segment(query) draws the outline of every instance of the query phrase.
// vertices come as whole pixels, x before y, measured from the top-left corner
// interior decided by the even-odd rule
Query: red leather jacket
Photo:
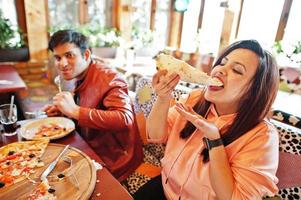
[[[93,61],[90,65],[83,81],[75,90],[75,94],[79,94],[80,115],[79,116],[78,124],[82,136],[105,163],[110,172],[120,181],[124,180],[129,175],[138,167],[142,160],[142,144],[139,136],[137,127],[135,123],[135,119],[126,83],[120,76],[110,68],[101,63]]]

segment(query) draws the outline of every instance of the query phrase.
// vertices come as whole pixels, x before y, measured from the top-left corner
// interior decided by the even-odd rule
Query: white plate
[[[75,125],[73,121],[67,118],[61,117],[50,117],[46,118],[33,120],[21,126],[20,133],[22,137],[28,140],[35,140],[47,138],[51,140],[62,138],[70,133],[75,129]],[[42,125],[52,124],[50,123],[53,123],[65,128],[66,128],[66,131],[62,134],[54,135],[49,137],[35,138],[34,137],[37,132]]]

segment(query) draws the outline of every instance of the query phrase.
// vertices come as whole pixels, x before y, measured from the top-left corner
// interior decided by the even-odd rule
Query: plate
[[[75,125],[73,121],[67,118],[63,117],[50,117],[46,118],[33,120],[21,126],[20,133],[22,137],[28,140],[37,140],[42,138],[44,139],[48,139],[53,140],[61,138],[67,135],[72,132],[75,128]],[[40,134],[44,132],[40,130],[48,130],[46,131],[50,133],[50,136],[43,136]]]

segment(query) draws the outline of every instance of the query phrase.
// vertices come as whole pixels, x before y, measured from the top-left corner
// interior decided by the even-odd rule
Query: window
[[[224,17],[224,8],[220,6],[220,0],[211,0],[209,1],[205,1],[204,12],[203,18],[202,27],[199,31],[198,37],[199,43],[198,42],[199,48],[199,52],[203,54],[211,54],[216,55],[218,52],[219,47],[223,21]]]
[[[156,36],[157,41],[154,43],[158,45],[158,49],[164,49],[167,43],[168,30],[169,24],[168,26],[169,14],[169,5],[170,1],[168,0],[159,0],[161,1],[157,1],[157,5],[155,17],[155,21],[154,30],[156,32],[157,38]]]
[[[282,11],[284,0],[264,0],[266,1],[258,0],[245,0],[244,2],[237,39],[239,40],[246,39],[255,39],[259,41],[265,48],[270,48],[274,43],[280,18]]]
[[[151,5],[151,1],[149,0],[133,0],[132,2],[132,6],[133,6],[135,10],[132,14],[131,18],[132,22],[134,28],[143,31],[148,30],[150,26],[150,19]]]
[[[184,17],[182,30],[181,41],[181,45],[180,47],[181,51],[186,52],[195,52],[195,51],[197,47],[197,37],[198,21],[201,4],[201,0],[191,0],[188,7],[186,12],[184,13]]]
[[[77,25],[79,24],[79,0],[65,0],[63,4],[60,0],[48,0],[49,18],[50,27],[57,26]]]
[[[12,24],[13,25],[17,27],[18,25],[17,19],[17,15],[15,5],[15,1],[0,1],[0,8],[3,13],[3,16],[8,19],[9,19]]]
[[[101,27],[105,27],[110,26],[111,22],[111,12],[112,8],[110,3],[113,3],[109,0],[101,0],[103,1],[95,0],[91,0],[89,1],[88,2],[88,12],[90,20],[90,22],[98,24],[100,24]]]

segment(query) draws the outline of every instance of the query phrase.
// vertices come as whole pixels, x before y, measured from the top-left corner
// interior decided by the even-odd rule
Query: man
[[[63,30],[54,33],[49,42],[49,49],[53,52],[55,60],[55,64],[62,78],[66,80],[76,79],[76,87],[73,94],[69,92],[59,92],[53,99],[53,105],[45,107],[45,110],[48,116],[52,116],[61,113],[68,117],[76,120],[79,131],[82,136],[105,163],[107,167],[116,178],[120,181],[124,180],[140,163],[142,159],[142,147],[138,132],[135,124],[135,120],[129,96],[126,82],[113,71],[102,63],[96,61],[91,58],[91,52],[88,46],[88,41],[86,37],[80,33],[70,30]]]

